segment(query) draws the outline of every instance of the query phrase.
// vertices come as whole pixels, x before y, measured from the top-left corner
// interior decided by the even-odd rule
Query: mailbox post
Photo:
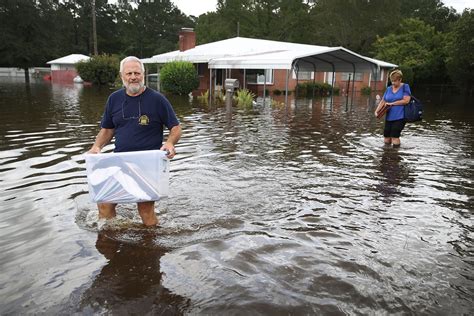
[[[232,101],[235,90],[239,88],[239,81],[236,79],[226,79],[225,81],[225,85],[224,85],[226,92],[225,98],[226,102],[226,106],[227,108],[231,108],[232,106]]]

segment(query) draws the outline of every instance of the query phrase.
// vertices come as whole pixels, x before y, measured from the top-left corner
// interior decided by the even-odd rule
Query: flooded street
[[[97,229],[97,208],[89,199],[83,154],[89,149],[99,129],[99,122],[109,90],[77,85],[66,86],[32,83],[28,90],[22,82],[4,82],[0,83],[0,315],[39,314],[238,315],[412,314],[457,315],[474,314],[474,183],[474,105],[459,98],[417,96],[425,101],[425,121],[408,124],[402,135],[400,148],[383,147],[382,135],[383,122],[373,118],[374,103],[366,97],[359,97],[346,107],[345,98],[335,97],[333,106],[327,99],[302,99],[287,105],[258,104],[251,109],[234,109],[230,114],[225,108],[192,103],[184,98],[171,100],[183,128],[183,137],[177,147],[177,157],[171,161],[170,197],[157,203],[160,228],[144,229],[134,205],[120,205],[117,219],[102,229]]]

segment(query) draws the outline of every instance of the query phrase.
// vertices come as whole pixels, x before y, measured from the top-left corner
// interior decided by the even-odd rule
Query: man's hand
[[[89,149],[88,153],[91,154],[97,154],[101,152],[101,148],[99,146],[95,145],[94,145]]]
[[[177,126],[172,127],[168,136],[168,139],[160,149],[161,150],[166,150],[170,153],[166,157],[170,159],[173,158],[176,154],[175,148],[174,146],[179,140],[181,136],[182,132],[181,128],[179,125],[175,125]]]
[[[176,154],[176,153],[174,145],[168,142],[167,142],[159,149],[165,151],[166,151],[170,154],[167,154],[167,158],[172,159]]]

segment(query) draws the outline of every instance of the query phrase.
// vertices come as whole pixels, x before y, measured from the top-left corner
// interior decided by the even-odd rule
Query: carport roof
[[[394,64],[370,58],[358,54],[342,47],[333,47],[309,45],[239,37],[233,38],[201,45],[185,51],[175,51],[158,55],[141,60],[145,63],[156,63],[161,64],[177,60],[188,61],[194,63],[208,63],[210,69],[291,69],[325,71],[348,72],[363,72],[372,70],[379,67],[386,68],[397,67]]]

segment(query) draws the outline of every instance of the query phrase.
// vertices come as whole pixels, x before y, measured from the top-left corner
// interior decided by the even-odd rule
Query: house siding
[[[352,85],[354,84],[355,92],[360,92],[362,88],[369,86],[369,80],[372,91],[384,91],[386,86],[386,82],[382,76],[381,80],[373,81],[373,76],[371,77],[370,73],[363,73],[362,78],[361,78],[353,83],[351,79],[349,89],[347,89],[348,82],[342,78],[343,73],[335,73],[335,82],[334,86],[338,88],[341,94],[352,92]],[[287,71],[280,69],[275,69],[273,73],[273,84],[266,84],[265,87],[270,94],[275,90],[285,91]],[[193,95],[199,95],[209,90],[209,79],[210,73],[207,63],[205,69],[202,75],[199,76],[200,81],[198,90],[193,91]],[[230,69],[228,72],[229,78],[239,79],[240,86],[242,89],[244,82],[243,77],[244,71],[240,69]],[[246,87],[253,92],[259,95],[263,94],[264,84],[250,84],[246,83]],[[320,72],[316,72],[315,77],[315,82],[325,82],[331,84],[328,80],[328,73]],[[292,77],[294,76],[290,73],[288,81],[288,88],[290,91],[294,91],[298,81]],[[225,69],[221,69],[222,74],[219,78],[216,83],[219,87],[216,88],[221,90],[225,76]],[[299,83],[313,81],[313,79],[308,80],[298,80]]]

